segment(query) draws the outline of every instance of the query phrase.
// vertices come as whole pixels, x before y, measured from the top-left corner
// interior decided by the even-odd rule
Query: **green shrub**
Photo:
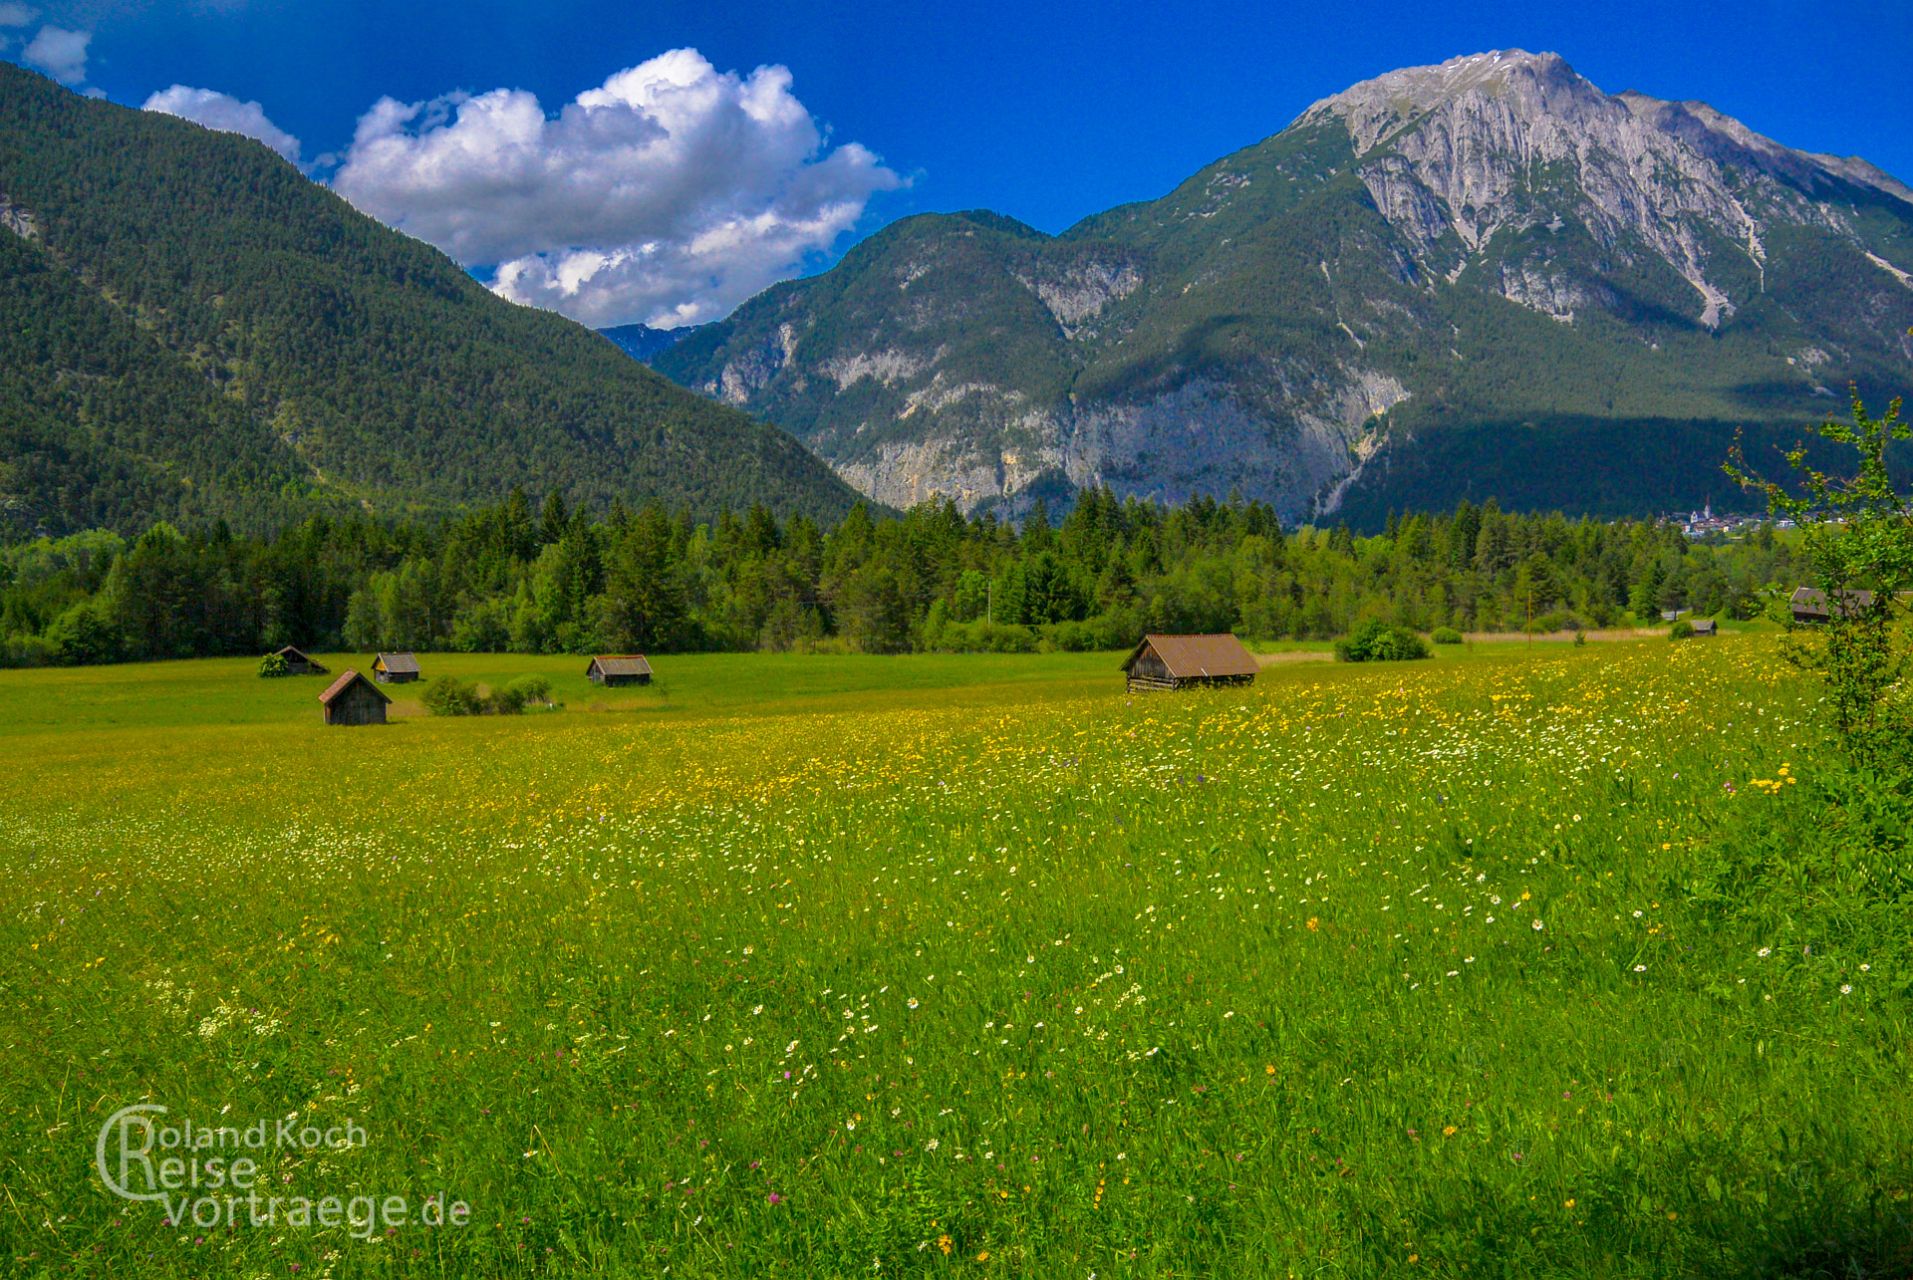
[[[75,604],[57,617],[46,629],[45,637],[64,663],[84,664],[117,660],[123,652],[122,637],[104,600],[97,598]]]
[[[1336,660],[1347,662],[1423,660],[1433,655],[1427,644],[1412,630],[1375,619],[1358,626],[1353,633],[1335,645]]]
[[[0,662],[9,667],[28,667],[52,665],[61,660],[60,650],[46,637],[29,633],[25,634],[15,633],[0,641]]]
[[[523,713],[527,700],[524,691],[508,683],[506,686],[488,693],[483,700],[483,709],[486,713],[501,715],[517,715]]]
[[[290,676],[290,668],[286,659],[280,653],[273,653],[264,656],[260,661],[257,674],[262,678],[276,678]]]
[[[1670,630],[1670,639],[1676,641],[1691,638],[1694,634],[1694,627],[1688,619],[1680,619],[1673,624]]]
[[[1033,628],[1019,624],[990,623],[982,619],[968,623],[950,623],[942,627],[937,638],[938,649],[945,652],[1033,653],[1039,649],[1039,636]]]
[[[511,680],[505,687],[505,693],[514,695],[519,699],[520,707],[534,703],[543,705],[548,707],[552,705],[550,680],[542,675],[526,674]]]
[[[543,676],[527,675],[518,678],[496,689],[489,689],[451,677],[440,677],[431,682],[423,697],[423,703],[431,714],[440,716],[499,715],[523,714],[528,702],[542,701],[549,705],[550,681]]]
[[[1430,636],[1434,644],[1441,645],[1454,645],[1461,644],[1464,638],[1461,632],[1451,627],[1443,626],[1435,629]]]
[[[431,681],[422,699],[427,711],[436,716],[459,716],[480,714],[484,709],[484,699],[475,687],[448,675]]]

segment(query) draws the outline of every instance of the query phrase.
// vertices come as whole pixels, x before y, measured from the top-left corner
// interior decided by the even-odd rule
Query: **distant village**
[[[1714,515],[1709,502],[1700,511],[1691,511],[1684,517],[1676,515],[1664,517],[1670,523],[1678,524],[1688,539],[1699,540],[1717,536],[1727,538],[1744,536],[1768,524],[1776,530],[1795,528],[1795,522],[1787,518],[1776,518],[1763,514]]]

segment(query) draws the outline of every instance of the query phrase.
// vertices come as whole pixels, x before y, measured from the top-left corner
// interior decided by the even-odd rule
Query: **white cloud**
[[[361,209],[440,247],[467,266],[496,266],[494,290],[514,300],[555,309],[594,326],[637,320],[666,327],[715,318],[825,250],[856,223],[872,193],[901,185],[898,176],[858,143],[829,148],[817,122],[791,92],[791,72],[780,66],[761,67],[746,76],[719,72],[696,50],[680,48],[618,73],[549,116],[532,93],[507,89],[408,104],[384,98],[362,117],[333,185]]]
[[[299,164],[300,143],[297,138],[274,125],[259,102],[242,100],[216,91],[176,84],[153,94],[143,103],[143,109],[180,117],[212,129],[239,134],[260,141],[293,163]]]
[[[41,27],[22,52],[24,62],[40,69],[59,82],[70,85],[79,83],[86,78],[87,50],[92,37],[90,32],[69,30],[50,25]]]

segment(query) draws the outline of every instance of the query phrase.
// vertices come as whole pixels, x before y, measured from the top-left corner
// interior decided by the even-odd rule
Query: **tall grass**
[[[1244,692],[1127,699],[1106,657],[873,660],[699,658],[644,692],[559,688],[563,713],[326,731],[298,692],[217,663],[0,678],[0,709],[67,705],[73,728],[21,723],[0,742],[0,986],[8,1015],[0,1041],[0,1252],[18,1275],[1344,1275],[1591,1276],[1897,1274],[1908,1266],[1907,957],[1733,913],[1688,892],[1698,866],[1718,866],[1721,832],[1809,823],[1817,754],[1802,691],[1762,639],[1714,644],[1604,646],[1377,669],[1291,665]],[[94,1132],[111,1111],[144,1098],[208,1124],[288,1115],[364,1128],[365,1148],[266,1155],[265,1178],[296,1192],[458,1197],[474,1207],[473,1224],[357,1239],[348,1229],[200,1230],[106,1195],[92,1169]],[[506,677],[544,660],[477,659]]]

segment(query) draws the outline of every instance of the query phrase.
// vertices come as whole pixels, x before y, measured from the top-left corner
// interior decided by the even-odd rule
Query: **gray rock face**
[[[0,227],[26,239],[37,239],[39,235],[38,225],[31,211],[11,201],[4,193],[0,193]]]
[[[987,506],[1020,512],[1038,483],[1060,474],[1073,489],[1104,485],[1117,492],[1176,504],[1202,494],[1297,492],[1320,495],[1310,514],[1333,514],[1340,500],[1334,488],[1379,444],[1370,424],[1409,395],[1397,381],[1387,376],[1343,370],[1345,380],[1338,390],[1281,425],[1234,398],[1231,386],[1198,378],[1152,399],[1065,408],[1059,412],[1024,410],[1016,394],[997,387],[971,386],[955,389],[968,396],[991,399],[1019,441],[982,446],[960,437],[884,442],[874,454],[839,465],[839,472],[854,486],[882,503],[901,508],[946,495],[968,511]]]
[[[794,430],[864,493],[895,506],[946,495],[967,509],[1022,510],[1033,493],[1095,485],[1168,500],[1240,490],[1294,519],[1331,516],[1386,475],[1408,473],[1433,432],[1495,422],[1799,420],[1848,378],[1910,372],[1906,328],[1913,323],[1913,190],[1861,160],[1795,152],[1702,104],[1602,92],[1556,55],[1504,50],[1388,73],[1312,104],[1284,132],[1209,167],[1160,200],[1118,209],[1051,238],[992,214],[930,216],[886,228],[822,277],[780,287],[658,358],[664,372]],[[1524,480],[1484,474],[1481,485],[1505,492]],[[1634,462],[1625,483],[1651,489]]]
[[[1448,266],[1451,276],[1487,255],[1494,237],[1570,214],[1604,247],[1632,241],[1645,247],[1695,290],[1694,317],[1712,330],[1733,313],[1736,302],[1708,276],[1709,238],[1722,236],[1742,248],[1757,270],[1765,263],[1758,224],[1723,172],[1720,155],[1789,152],[1712,112],[1712,122],[1682,107],[1631,94],[1611,98],[1574,73],[1558,55],[1484,54],[1379,77],[1318,103],[1300,118],[1303,123],[1333,120],[1344,126],[1362,162],[1358,170],[1385,217],[1429,258],[1452,232],[1465,251]],[[1531,269],[1504,296],[1558,318],[1571,318],[1576,288]],[[1568,202],[1537,202],[1536,172],[1557,174]],[[1762,189],[1771,202],[1778,189]]]
[[[725,363],[716,380],[702,389],[728,404],[747,407],[757,394],[775,378],[789,362],[795,350],[795,336],[790,324],[778,326],[771,338],[753,351],[742,353]]]
[[[1034,292],[1066,335],[1073,340],[1095,335],[1092,324],[1108,305],[1128,297],[1142,282],[1140,271],[1131,262],[1091,260],[1061,270],[1018,277],[1019,282]]]

